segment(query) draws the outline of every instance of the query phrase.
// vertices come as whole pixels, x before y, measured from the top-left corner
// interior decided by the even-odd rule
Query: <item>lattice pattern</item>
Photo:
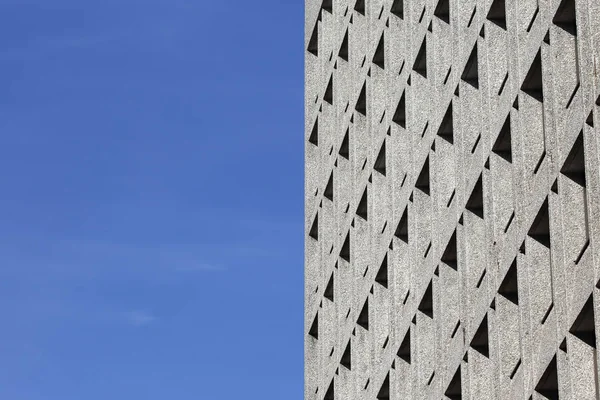
[[[600,0],[306,0],[306,24],[305,333],[305,400],[340,399],[594,399],[600,397],[596,340],[600,269],[600,114]]]

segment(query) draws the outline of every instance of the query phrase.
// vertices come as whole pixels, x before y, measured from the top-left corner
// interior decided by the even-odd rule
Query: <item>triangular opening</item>
[[[441,137],[453,145],[453,105],[451,101],[442,120],[441,124],[438,130],[437,135]]]
[[[390,398],[390,387],[389,389],[390,384],[389,371],[384,380],[377,396],[377,400],[389,400]]]
[[[354,10],[364,16],[365,14],[365,0],[357,0],[355,4]]]
[[[378,172],[385,176],[386,174],[386,141],[384,140],[381,147],[374,165],[374,169]]]
[[[388,288],[388,258],[386,253],[379,270],[376,276],[375,281],[384,287],[384,288]]]
[[[406,243],[408,243],[408,207],[406,207],[403,213],[395,232],[395,236]]]
[[[561,173],[583,187],[586,188],[585,167],[585,156],[583,138],[583,131],[581,131],[578,136],[565,161],[561,169]]]
[[[385,68],[385,44],[384,33],[382,33],[377,47],[373,58],[373,63],[383,69]]]
[[[505,276],[499,288],[498,293],[516,305],[519,305],[518,286],[517,263],[517,259],[515,258]]]
[[[462,399],[461,370],[461,366],[459,365],[444,394],[451,400],[458,400]]]
[[[537,54],[531,66],[521,87],[522,91],[532,97],[541,102],[543,102],[543,97],[542,69],[541,48]]]
[[[567,345],[566,338],[564,338],[559,346],[559,349],[566,353],[567,351]]]
[[[345,240],[340,252],[340,257],[344,260],[348,262],[350,262],[350,232],[348,232]]]
[[[432,283],[431,280],[420,303],[418,309],[420,311],[429,317],[433,319],[433,300],[432,287]]]
[[[314,144],[312,145],[318,146],[318,117],[317,117],[313,126],[310,137],[309,138],[309,143]]]
[[[450,9],[449,0],[439,0],[434,12],[434,15],[443,21],[449,24],[450,22]]]
[[[399,101],[394,115],[392,121],[397,124],[403,128],[406,128],[406,109],[405,92],[403,92]]]
[[[427,78],[427,38],[425,37],[422,42],[414,64],[413,70],[421,75],[425,78]]]
[[[487,313],[481,323],[475,334],[471,343],[470,347],[477,351],[483,355],[489,358],[489,347],[488,326]]]
[[[512,163],[511,131],[511,126],[510,113],[509,113],[493,146],[492,151],[499,156],[510,163]]]
[[[355,109],[357,111],[363,115],[366,116],[366,81],[363,85],[356,104]]]
[[[455,270],[457,270],[457,250],[456,233],[456,229],[452,235],[450,239],[442,256],[441,261],[443,262]]]
[[[416,182],[415,187],[419,189],[425,193],[425,194],[430,195],[430,185],[429,162],[429,156],[428,156],[423,166]]]
[[[332,13],[333,11],[333,4],[332,6],[333,0],[323,0],[322,5],[322,9],[326,10],[327,12]]]
[[[558,179],[555,179],[551,187],[551,191],[556,194],[558,194]]]
[[[535,388],[535,391],[547,398],[547,399],[554,400],[559,398],[558,381],[557,367],[556,358],[556,354],[548,365],[546,369]]]
[[[333,272],[332,272],[324,293],[324,297],[333,302],[334,300],[334,276]]]
[[[461,77],[462,80],[468,83],[472,86],[477,89],[479,88],[478,58],[478,46],[476,42],[473,48]]]
[[[341,359],[340,364],[349,370],[351,370],[351,338],[348,342],[344,352]]]
[[[349,128],[348,128],[345,134],[340,147],[339,154],[341,156],[348,160],[349,158]]]
[[[557,26],[561,28],[571,34],[577,37],[576,11],[575,0],[563,0],[560,5],[553,19],[553,23]]]
[[[333,75],[331,75],[330,79],[325,92],[324,97],[324,101],[330,104],[333,104]]]
[[[484,217],[483,195],[482,180],[482,174],[475,185],[473,190],[466,205],[466,209],[470,211],[479,217],[483,219]]]
[[[422,22],[425,15],[426,9],[426,5],[424,5],[424,6],[419,19],[418,22],[420,25],[421,23]]]
[[[586,120],[586,124],[591,127],[595,126],[594,125],[593,120],[593,111],[591,111]]]
[[[369,306],[368,299],[367,297],[358,318],[357,323],[357,324],[367,330],[369,329]]]
[[[346,61],[348,61],[348,34],[348,29],[347,29],[343,40],[338,54],[339,57]]]
[[[318,312],[317,312],[311,325],[311,327],[309,331],[309,335],[316,339],[318,339]]]
[[[390,12],[399,18],[402,19],[404,18],[404,0],[394,0]]]
[[[398,357],[400,358],[409,364],[411,363],[411,345],[410,326],[403,340],[397,353]]]
[[[315,26],[311,35],[308,46],[307,51],[315,56],[318,56],[318,43],[319,39],[318,34],[319,29],[319,25],[318,21],[315,25]]]
[[[528,236],[537,241],[548,248],[550,248],[549,220],[549,215],[548,200],[547,197],[539,210],[537,215],[530,229],[529,228]]]
[[[318,213],[316,214],[309,232],[309,236],[314,239],[317,240],[318,240]]]
[[[593,297],[591,294],[573,324],[570,330],[570,333],[592,347],[596,349],[595,321],[594,314]]]
[[[335,400],[334,385],[334,379],[332,379],[332,380],[325,395],[323,400]]]
[[[487,19],[495,24],[505,30],[507,29],[506,18],[506,11],[505,0],[494,0],[487,15]]]
[[[332,171],[324,192],[324,196],[331,201],[333,201],[333,171]]]
[[[358,205],[356,213],[357,215],[365,220],[368,220],[368,187],[366,187],[364,191],[360,201]]]

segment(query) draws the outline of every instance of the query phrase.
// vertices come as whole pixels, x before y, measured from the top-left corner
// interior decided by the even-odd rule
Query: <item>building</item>
[[[599,325],[600,271],[600,0],[306,0],[305,197],[305,400],[356,399],[600,399],[597,333]]]

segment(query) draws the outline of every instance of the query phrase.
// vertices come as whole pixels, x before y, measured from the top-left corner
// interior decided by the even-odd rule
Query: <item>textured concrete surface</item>
[[[600,271],[600,0],[306,0],[305,53],[305,157],[305,400],[358,399],[599,399],[597,333],[599,327]]]

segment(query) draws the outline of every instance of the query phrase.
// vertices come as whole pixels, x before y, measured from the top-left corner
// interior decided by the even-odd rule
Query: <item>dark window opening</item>
[[[553,23],[557,26],[561,28],[572,35],[577,36],[576,9],[574,0],[563,0],[560,5],[553,19]]]
[[[511,127],[510,112],[503,125],[495,142],[493,146],[492,151],[499,156],[510,163],[512,163],[511,131]]]
[[[461,367],[459,366],[453,377],[450,382],[444,394],[451,400],[458,400],[462,399],[461,371]]]
[[[549,214],[548,199],[546,199],[540,208],[537,215],[528,232],[528,236],[550,249],[550,239]]]
[[[381,285],[385,288],[388,288],[388,258],[386,253],[383,260],[379,270],[376,276],[375,281]]]
[[[374,167],[375,170],[385,176],[386,174],[386,141],[384,140],[381,147],[375,162]]]
[[[317,240],[318,240],[318,213],[317,213],[312,224],[311,228],[309,232],[309,236],[314,239]]]
[[[522,91],[535,99],[543,103],[544,97],[543,92],[542,73],[542,69],[541,48],[537,54],[531,66],[521,87]]]
[[[397,124],[401,126],[402,128],[406,128],[406,109],[405,92],[403,92],[401,97],[399,101],[394,115],[392,121]]]
[[[487,15],[487,19],[495,24],[505,30],[507,29],[506,18],[506,11],[505,0],[494,0]]]
[[[368,299],[367,297],[358,318],[357,323],[357,324],[367,330],[369,329],[369,304]]]
[[[368,188],[365,188],[357,209],[356,214],[363,219],[366,220],[368,219]]]
[[[515,258],[512,263],[507,272],[499,288],[498,293],[516,305],[519,305],[518,286],[517,258]]]
[[[450,239],[442,256],[441,261],[443,262],[455,270],[457,270],[457,250],[456,233],[456,229],[452,235]]]
[[[429,162],[429,158],[428,156],[423,166],[416,182],[415,187],[419,189],[426,194],[430,196],[430,183]]]
[[[581,131],[578,136],[566,159],[564,164],[561,169],[561,173],[584,188],[586,187],[585,168],[585,159],[583,135],[583,131]]]
[[[484,356],[489,358],[489,348],[488,325],[487,314],[483,319],[472,340],[470,346],[472,348]]]
[[[551,400],[559,400],[558,382],[558,378],[556,360],[556,354],[548,365],[545,371],[536,386],[535,391],[547,398]]]
[[[384,35],[382,32],[382,35],[380,39],[373,58],[373,63],[382,69],[386,68],[385,67],[385,42]]]
[[[403,213],[396,230],[395,232],[395,236],[406,243],[408,243],[408,207],[406,207]]]
[[[429,317],[433,319],[433,300],[432,287],[432,283],[431,280],[420,303],[418,309],[420,311]]]
[[[434,12],[434,15],[443,21],[449,24],[450,22],[450,7],[449,0],[439,0]]]
[[[444,139],[453,145],[453,105],[451,101],[447,109],[443,118],[440,126],[438,130],[437,135]]]
[[[590,346],[596,349],[595,321],[594,314],[593,295],[589,297],[569,331],[573,335]]]
[[[425,78],[427,78],[427,40],[425,36],[421,45],[414,64],[413,70],[421,75]]]
[[[466,205],[466,209],[470,211],[479,217],[483,219],[484,217],[483,193],[482,182],[482,176],[480,175],[479,179],[475,185],[473,190]]]
[[[479,83],[478,60],[478,48],[477,43],[475,43],[465,67],[461,79],[477,89],[479,88]]]

